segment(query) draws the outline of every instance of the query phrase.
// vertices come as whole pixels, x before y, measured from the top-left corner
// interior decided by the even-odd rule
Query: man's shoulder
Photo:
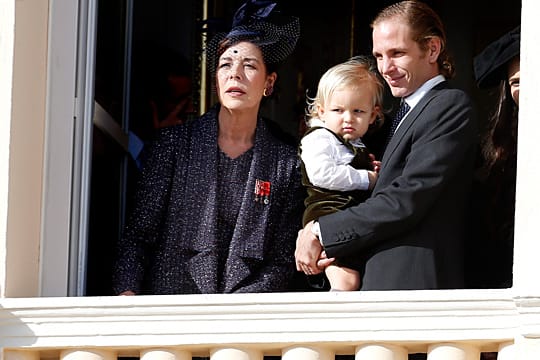
[[[463,90],[459,88],[452,86],[447,80],[438,84],[434,87],[426,94],[425,99],[426,100],[434,98],[438,98],[442,101],[447,101],[466,104],[470,104],[470,96]]]

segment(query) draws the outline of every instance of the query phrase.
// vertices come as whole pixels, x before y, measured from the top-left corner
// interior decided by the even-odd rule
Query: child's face
[[[373,96],[367,87],[359,88],[353,87],[336,90],[323,106],[318,105],[318,114],[320,118],[325,124],[326,127],[347,140],[353,140],[362,137],[367,131],[370,125],[375,121],[376,115],[376,109],[373,104]]]

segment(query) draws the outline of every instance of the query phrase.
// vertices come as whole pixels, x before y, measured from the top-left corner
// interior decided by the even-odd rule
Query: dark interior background
[[[188,69],[193,85],[191,94],[197,111],[203,98],[211,105],[214,101],[210,86],[201,90],[201,54],[203,39],[206,34],[227,25],[241,2],[237,0],[208,0],[208,19],[203,17],[203,0],[100,0],[98,6],[98,25],[96,59],[95,99],[126,132],[132,132],[145,141],[151,139],[154,132],[148,102],[159,86],[168,67],[181,65],[180,70]],[[299,16],[301,24],[301,37],[294,53],[280,70],[276,97],[263,108],[263,114],[275,120],[292,136],[298,138],[299,125],[303,118],[306,92],[312,96],[319,78],[327,68],[352,56],[371,53],[371,31],[369,24],[379,10],[396,1],[383,1],[335,0],[331,2],[300,1],[278,1],[278,5],[284,13]],[[111,295],[111,270],[116,242],[120,235],[129,202],[132,186],[138,175],[138,171],[132,158],[112,137],[95,127],[93,139],[90,217],[87,266],[86,295]],[[425,1],[438,12],[446,25],[449,49],[456,63],[457,73],[453,83],[468,92],[473,99],[480,119],[485,121],[496,94],[476,89],[471,60],[490,42],[520,23],[521,1],[512,0],[501,2],[482,0],[468,1],[462,0],[448,1]]]

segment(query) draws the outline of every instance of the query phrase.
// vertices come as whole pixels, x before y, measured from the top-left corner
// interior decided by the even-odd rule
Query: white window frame
[[[50,0],[51,7],[50,16],[48,105],[45,153],[45,170],[43,209],[43,227],[41,243],[41,271],[40,296],[82,295],[84,287],[85,255],[87,233],[88,189],[93,108],[93,79],[95,52],[96,16],[96,0]],[[540,96],[540,71],[537,65],[540,54],[540,30],[536,19],[540,18],[540,2],[533,0],[522,0],[521,83],[516,206],[516,219],[514,249],[514,289],[517,294],[540,294],[540,282],[536,279],[540,270],[540,227],[538,223],[540,216],[540,161],[537,156],[538,143],[536,134],[540,134],[540,121],[537,114],[537,103]],[[83,143],[83,148],[74,145]],[[70,263],[69,258],[77,260]]]
[[[89,187],[91,156],[92,122],[94,102],[93,98],[97,0],[50,0],[48,72],[48,88],[47,111],[44,159],[44,179],[41,251],[40,296],[79,296],[84,294],[86,264],[87,222],[89,203]]]

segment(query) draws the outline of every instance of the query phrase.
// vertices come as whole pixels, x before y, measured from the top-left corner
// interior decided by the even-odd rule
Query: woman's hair
[[[347,61],[334,66],[327,70],[322,76],[319,81],[316,95],[312,98],[306,95],[307,101],[306,115],[308,121],[312,118],[318,117],[317,108],[318,105],[324,106],[327,101],[332,98],[334,92],[346,88],[356,88],[360,91],[365,91],[371,95],[373,99],[373,105],[378,107],[376,122],[370,126],[370,130],[380,127],[383,121],[383,113],[382,109],[383,105],[384,87],[384,83],[377,71],[373,61],[368,56],[356,56]]]
[[[437,60],[441,74],[445,76],[448,80],[454,76],[454,68],[453,61],[447,52],[446,43],[446,33],[442,22],[437,13],[426,4],[420,1],[408,0],[391,5],[382,10],[373,21],[371,25],[372,28],[383,21],[398,17],[404,21],[411,28],[412,39],[417,42],[422,50],[427,50],[429,40],[434,37],[440,38],[441,43],[441,48],[439,56]]]
[[[494,112],[490,116],[485,134],[482,140],[482,150],[485,161],[483,172],[487,176],[494,168],[498,171],[503,171],[515,158],[517,151],[518,107],[512,98],[508,81],[502,80],[499,86],[499,94],[497,106]]]

